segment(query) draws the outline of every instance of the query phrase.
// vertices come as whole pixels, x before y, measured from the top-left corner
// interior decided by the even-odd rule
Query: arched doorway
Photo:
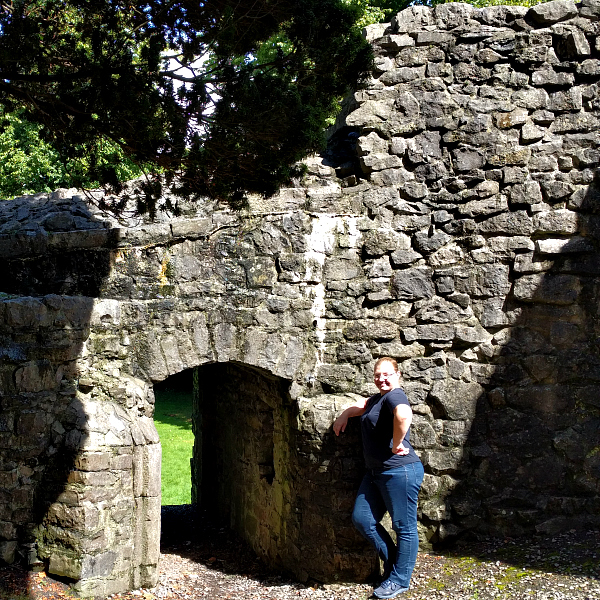
[[[292,521],[292,500],[294,485],[292,466],[296,461],[292,460],[294,428],[290,424],[295,409],[288,392],[290,382],[261,369],[232,362],[203,365],[194,369],[194,396],[193,427],[195,439],[192,463],[192,502],[227,522],[233,530],[246,540],[261,558],[273,565],[285,566],[289,561],[290,546],[287,539]]]

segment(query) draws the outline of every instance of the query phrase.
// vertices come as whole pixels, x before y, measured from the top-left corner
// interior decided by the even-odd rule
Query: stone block
[[[548,109],[554,112],[561,112],[570,111],[572,112],[581,110],[582,106],[582,95],[580,87],[572,87],[565,91],[558,91],[550,94],[548,105]]]
[[[583,77],[596,77],[600,76],[600,59],[586,59],[581,62],[577,67],[577,74]]]
[[[593,131],[599,127],[600,123],[600,119],[594,114],[586,112],[581,112],[577,113],[573,113],[559,114],[553,122],[550,128],[550,131],[555,134],[573,133]]]
[[[248,286],[251,288],[271,288],[277,280],[277,271],[275,267],[275,263],[273,259],[264,257],[257,257],[251,260],[242,261],[246,274]]]
[[[558,159],[554,156],[543,153],[533,152],[529,164],[529,168],[531,172],[539,171],[540,172],[552,172],[558,170]],[[555,186],[557,191],[556,198],[560,198],[562,192],[561,185],[562,183],[562,188],[569,188],[568,183],[551,181],[548,177],[542,177],[542,184],[545,192],[547,183],[551,188]],[[550,201],[553,190],[551,189],[547,196]]]
[[[38,361],[31,361],[26,363],[15,371],[15,381],[17,388],[20,392],[33,392],[50,391],[58,389],[59,385],[57,378],[60,374],[52,366],[49,361],[43,360]]]
[[[436,5],[434,9],[435,21],[436,25],[441,29],[446,29],[451,30],[457,27],[467,27],[474,24],[473,20],[475,11],[474,6],[463,3],[454,3],[452,4]]]
[[[475,265],[469,272],[466,278],[459,278],[455,279],[455,287],[457,291],[466,293],[473,297],[483,297],[504,296],[510,291],[511,285],[509,278],[509,266],[501,264],[489,264],[487,265]]]
[[[534,229],[533,221],[526,211],[513,211],[515,212],[503,213],[489,218],[478,224],[477,229],[478,233],[514,235],[530,235]]]
[[[428,467],[432,474],[439,475],[454,473],[460,470],[463,457],[463,451],[460,447],[442,450],[426,450],[422,455],[422,462]]]
[[[422,325],[418,325],[411,333],[410,330],[404,329],[403,334],[407,342],[408,341],[420,340],[423,341],[432,341],[436,340],[442,342],[454,339],[454,326],[449,324],[426,324]]]
[[[487,158],[488,164],[494,167],[503,167],[511,165],[520,166],[526,166],[528,163],[531,156],[531,150],[528,148],[508,148],[504,146],[497,146],[494,150],[490,151]]]
[[[67,506],[56,501],[48,510],[46,519],[51,523],[66,530],[72,530],[86,532],[97,530],[100,524],[100,514],[98,509],[90,506]],[[88,484],[94,486],[94,481]]]
[[[90,317],[90,325],[101,327],[112,327],[120,325],[121,311],[121,304],[118,300],[102,299],[96,299]]]
[[[200,218],[198,219],[192,219],[178,220],[171,224],[171,228],[173,237],[178,238],[182,237],[187,238],[201,237],[209,234],[212,228],[212,223],[210,219],[206,218]]]
[[[81,559],[78,557],[63,553],[54,550],[49,558],[48,567],[48,573],[61,577],[65,577],[74,580],[79,580],[81,577]]]
[[[360,163],[361,169],[365,174],[369,174],[375,171],[379,171],[401,167],[402,167],[402,161],[398,156],[380,153],[373,153],[360,157],[359,161]]]
[[[571,237],[569,238],[553,238],[536,241],[536,247],[539,252],[545,254],[559,254],[585,252],[593,252],[595,249],[592,243],[587,238],[579,237]]]
[[[545,65],[542,69],[532,72],[531,79],[532,85],[539,86],[566,86],[573,85],[575,81],[574,74],[569,72],[557,72],[550,65]],[[547,93],[545,93],[548,102],[549,98]]]
[[[577,212],[566,209],[557,209],[559,210],[541,212],[534,216],[533,223],[536,232],[547,234],[551,234],[572,235],[577,233],[582,226],[580,222],[580,217]]]
[[[409,181],[400,186],[400,189],[403,196],[412,199],[416,200],[420,200],[426,197],[429,193],[426,183],[411,181]]]
[[[324,277],[326,281],[332,281],[349,280],[364,276],[362,265],[356,258],[341,258],[333,257],[325,261],[324,270]]]
[[[353,322],[350,322],[344,331],[344,336],[349,340],[363,340],[367,339],[390,340],[395,339],[399,334],[398,325],[394,322],[383,319],[361,319]]]
[[[16,558],[16,554],[18,545],[18,541],[0,541],[0,561],[6,564],[13,564]]]
[[[389,35],[385,35],[377,40],[377,44],[382,47],[389,51],[397,51],[403,48],[413,46],[415,45],[415,40],[411,36],[404,34],[399,35],[397,34],[391,34]]]
[[[570,0],[553,0],[542,5],[536,5],[529,9],[528,15],[536,22],[542,25],[549,25],[576,17],[578,13],[575,3]]]
[[[133,454],[133,492],[135,497],[160,497],[161,457],[161,448],[160,444],[150,444],[145,446],[135,446]]]
[[[135,542],[134,551],[134,564],[143,565],[157,565],[160,552],[160,521],[161,517],[160,506],[160,496],[154,497],[136,498],[136,531],[134,537]]]
[[[421,231],[414,234],[413,238],[416,250],[423,254],[429,254],[438,250],[450,242],[452,238],[448,234],[443,231],[436,230],[432,231],[426,230],[428,231]]]
[[[90,579],[96,577],[104,577],[110,575],[113,569],[116,557],[116,553],[112,551],[110,551],[92,555],[86,555],[83,559],[81,567],[81,579]]]
[[[426,69],[425,65],[412,67],[410,66],[403,66],[386,71],[379,79],[385,86],[392,86],[424,78]]]
[[[32,298],[20,298],[3,302],[3,308],[4,320],[7,325],[12,328],[19,329],[23,328],[36,330],[40,327],[46,327],[51,324],[52,316],[45,305],[41,300]]]
[[[526,87],[528,88],[521,89],[514,92],[511,97],[511,101],[517,106],[525,109],[532,110],[544,109],[548,107],[549,99],[548,93],[543,89]]]
[[[374,23],[366,26],[363,30],[363,35],[367,41],[372,42],[382,37],[385,33],[389,26],[389,24],[385,23]]]
[[[447,323],[460,322],[469,319],[471,315],[470,311],[463,309],[454,303],[438,297],[432,299],[419,301],[415,306],[416,309],[415,318],[418,323]]]
[[[507,113],[495,113],[494,118],[497,127],[501,129],[506,129],[522,125],[527,121],[529,114],[528,110],[525,108],[517,108],[512,111]]]
[[[510,388],[508,391],[506,400],[508,405],[523,410],[532,411],[537,413],[548,414],[554,413],[557,414],[563,413],[573,409],[575,401],[569,391],[554,385],[544,385],[540,386],[530,386],[525,390]]]
[[[538,302],[542,304],[569,305],[575,303],[581,290],[581,283],[579,278],[572,275],[533,274],[531,275],[526,275],[516,280],[514,286],[514,294],[515,298],[527,302]]]
[[[473,345],[488,342],[494,337],[481,327],[462,325],[456,325],[455,330],[455,339],[458,344],[462,344]]]
[[[392,279],[392,288],[395,296],[401,300],[415,300],[434,297],[435,292],[435,288],[431,278],[431,270],[427,268],[416,267],[396,272]]]
[[[485,215],[491,215],[507,211],[508,205],[506,196],[502,195],[497,195],[484,199],[472,200],[458,207],[459,214],[469,217],[477,217]],[[491,182],[496,184],[497,188],[497,182]]]
[[[600,19],[600,2],[597,0],[585,0],[581,3],[580,14],[582,17],[589,18],[595,20]]]
[[[439,159],[443,157],[440,144],[441,140],[440,132],[434,131],[422,133],[407,141],[407,155],[410,161],[415,164],[420,164],[435,158]]]
[[[17,538],[17,531],[16,526],[12,522],[4,521],[0,521],[0,538],[4,540],[13,540]]]
[[[444,47],[448,45],[454,38],[450,33],[439,31],[418,31],[416,37],[416,45],[421,46],[425,45],[427,46],[432,45]]]
[[[543,139],[546,134],[546,130],[535,125],[531,121],[527,121],[524,125],[521,130],[521,142],[524,144],[529,144],[537,142]]]
[[[357,153],[361,156],[365,156],[369,154],[387,154],[389,146],[389,140],[382,138],[375,132],[370,132],[368,135],[359,137],[356,144]],[[396,155],[400,153],[392,153]]]
[[[522,6],[487,6],[482,9],[482,20],[484,24],[496,27],[504,27],[509,26],[517,19],[523,18],[526,14],[528,10],[528,7]]]
[[[306,255],[283,255],[279,256],[277,263],[280,270],[279,275],[279,281],[296,283],[302,281],[307,282],[320,283],[322,275],[322,266],[316,258]]]
[[[415,415],[411,427],[411,445],[415,448],[419,449],[434,448],[437,444],[436,434],[430,423],[422,417]]]
[[[471,420],[475,418],[478,404],[483,397],[484,393],[484,388],[477,383],[469,383],[459,380],[452,379],[444,381],[435,382],[430,393],[431,398],[441,406],[447,418],[454,420]]]
[[[398,33],[409,33],[421,30],[423,27],[434,24],[434,15],[433,10],[430,6],[413,5],[396,14],[391,21],[391,28]]]
[[[535,181],[526,181],[526,182],[512,186],[510,190],[510,198],[511,204],[528,204],[528,205],[541,203],[543,199],[539,182]]]
[[[412,250],[397,250],[390,255],[391,264],[395,267],[400,267],[412,264],[422,258],[422,255]]]

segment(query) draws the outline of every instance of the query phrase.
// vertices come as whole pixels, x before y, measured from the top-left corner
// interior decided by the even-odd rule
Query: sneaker
[[[402,593],[407,592],[409,588],[404,588],[400,586],[400,585],[386,579],[380,586],[373,590],[373,595],[378,598],[383,599],[395,598],[397,596]]]

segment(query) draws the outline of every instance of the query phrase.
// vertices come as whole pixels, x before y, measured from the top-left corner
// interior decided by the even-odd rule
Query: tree
[[[209,196],[239,207],[248,193],[271,194],[298,172],[297,161],[322,146],[324,123],[335,109],[338,98],[363,82],[371,69],[371,52],[355,25],[361,10],[340,0],[95,0],[15,0],[0,7],[0,104],[6,113],[20,108],[20,119],[39,125],[39,135],[65,163],[83,165],[72,181],[76,186],[95,180],[117,194],[123,190],[118,170],[124,155],[147,171],[136,190],[140,210],[153,212],[165,184],[180,197]],[[107,143],[122,152],[106,152]]]
[[[59,154],[51,145],[40,139],[40,125],[29,121],[23,118],[24,109],[18,109],[12,112],[6,113],[0,107],[0,121],[2,128],[0,135],[0,198],[10,198],[19,195],[53,191],[60,187],[65,188],[80,186],[87,188],[99,187],[99,182],[87,178],[88,166],[84,161],[70,161],[66,164],[61,161]],[[116,164],[117,177],[122,181],[128,181],[140,176],[142,172],[137,166],[125,157],[119,147],[109,142],[99,142],[103,145],[99,148],[100,164],[107,162]]]

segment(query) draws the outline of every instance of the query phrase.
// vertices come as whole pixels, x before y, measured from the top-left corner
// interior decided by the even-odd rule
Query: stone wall
[[[413,439],[427,471],[420,498],[420,535],[424,545],[468,534],[515,535],[600,525],[600,423],[598,150],[600,49],[598,0],[574,3],[560,0],[531,8],[495,7],[480,10],[461,4],[408,8],[387,24],[367,30],[376,50],[376,71],[370,86],[352,98],[324,157],[309,159],[306,180],[270,199],[252,199],[251,211],[235,215],[208,202],[185,208],[181,218],[162,215],[153,223],[126,212],[120,221],[98,212],[92,200],[65,191],[0,203],[0,255],[5,266],[0,286],[0,557],[9,562],[22,556],[33,567],[73,579],[82,595],[104,595],[156,581],[160,516],[160,443],[153,424],[153,384],[181,371],[196,368],[194,495],[202,504],[216,506],[264,558],[306,580],[363,579],[374,567],[373,556],[351,527],[349,516],[362,465],[356,423],[339,439],[331,433],[332,420],[354,396],[373,393],[372,366],[377,356],[396,356],[415,415]],[[247,434],[242,453],[235,447],[237,430]]]

